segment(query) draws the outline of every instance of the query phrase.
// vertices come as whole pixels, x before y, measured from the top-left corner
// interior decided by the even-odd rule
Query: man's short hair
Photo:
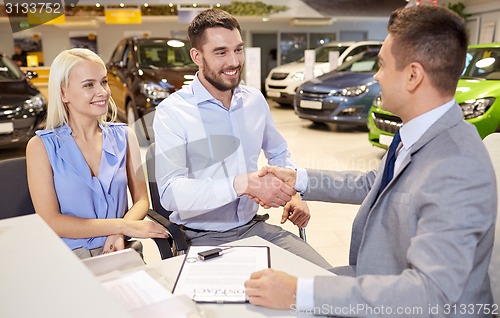
[[[454,94],[458,81],[464,69],[467,49],[467,34],[463,19],[455,13],[443,7],[433,6],[413,6],[395,10],[391,15],[388,25],[388,31],[394,39],[392,53],[395,58],[397,69],[401,69],[413,62],[420,62],[429,76],[431,83],[441,91]]]
[[[188,28],[188,34],[191,44],[191,46],[197,49],[201,49],[201,48],[205,42],[205,30],[209,28],[221,27],[226,29],[231,30],[237,29],[241,34],[241,29],[239,24],[237,20],[231,15],[224,10],[216,9],[207,9],[196,16],[193,20]]]

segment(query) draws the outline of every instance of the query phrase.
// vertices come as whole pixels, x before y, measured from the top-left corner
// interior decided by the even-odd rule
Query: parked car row
[[[265,80],[265,88],[267,97],[283,105],[289,105],[293,104],[295,95],[299,86],[305,82],[305,65],[304,58],[294,62],[285,64],[272,69]],[[333,51],[339,52],[338,64],[339,66],[348,61],[354,56],[366,50],[380,48],[382,43],[379,41],[361,41],[357,42],[334,42],[320,46],[315,49],[315,61],[313,73],[315,78],[330,71],[329,58],[329,53]]]
[[[283,103],[293,101],[295,113],[300,117],[317,123],[328,122],[343,124],[368,126],[369,131],[368,138],[373,145],[384,148],[388,147],[394,134],[402,124],[397,116],[383,110],[379,84],[374,81],[374,75],[378,70],[378,53],[382,43],[373,41],[331,44],[317,48],[315,72],[323,74],[308,81],[303,80],[303,60],[281,66],[272,70],[266,80],[266,92],[270,98]],[[198,69],[189,56],[190,47],[187,41],[171,38],[139,38],[132,37],[120,40],[108,64],[108,73],[110,89],[119,109],[118,115],[121,120],[135,126],[140,138],[152,141],[152,121],[154,108],[171,93],[190,83]],[[465,68],[457,87],[455,98],[462,109],[465,119],[475,125],[482,138],[500,128],[500,43],[469,46]],[[25,74],[6,56],[0,53],[0,148],[10,147],[27,142],[36,129],[40,129],[46,114],[46,100],[29,80],[37,74]],[[339,50],[339,62],[343,62],[335,71],[327,72],[327,57],[330,50]],[[280,81],[292,84],[277,88],[272,84]]]
[[[500,43],[490,43],[492,44],[475,45],[469,46],[466,59],[466,65],[461,78],[458,83],[455,95],[455,99],[462,109],[464,115],[464,119],[473,124],[477,129],[482,138],[496,131],[500,128]],[[398,131],[402,121],[400,118],[382,109],[382,98],[377,96],[370,111],[367,124],[369,131],[368,139],[374,145],[383,148],[388,148],[394,134]]]

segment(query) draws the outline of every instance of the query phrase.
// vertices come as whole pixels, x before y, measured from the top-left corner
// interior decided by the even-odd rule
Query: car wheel
[[[326,126],[326,123],[319,121],[312,121],[313,125],[320,126]]]
[[[290,108],[291,106],[293,109],[293,104],[289,103],[282,102],[278,102],[279,106],[286,108]]]

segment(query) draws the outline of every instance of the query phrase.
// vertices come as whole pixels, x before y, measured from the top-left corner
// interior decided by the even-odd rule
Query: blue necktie
[[[394,169],[396,158],[396,151],[401,140],[399,130],[395,135],[389,147],[384,169],[381,185],[379,189],[378,194],[380,194],[387,185],[392,179],[394,174]]]

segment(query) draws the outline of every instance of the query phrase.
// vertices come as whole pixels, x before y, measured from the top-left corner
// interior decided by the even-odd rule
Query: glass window
[[[284,64],[299,60],[300,58],[304,56],[304,52],[307,48],[307,33],[282,33],[280,43],[280,50],[281,54],[280,59],[280,64]]]
[[[358,72],[374,72],[378,71],[379,67],[378,60],[378,50],[370,50],[372,51],[367,51],[354,56],[354,57],[347,62],[344,63],[335,70],[339,72],[343,71]]]
[[[500,48],[488,48],[484,49],[469,49],[466,58],[466,67],[463,73],[463,77],[470,77],[490,79],[500,80]]]
[[[20,70],[12,61],[5,57],[0,56],[0,80],[10,80],[15,79],[13,80],[21,79],[22,74]]]
[[[322,45],[328,44],[336,41],[336,34],[334,33],[310,33],[309,36],[309,49],[313,49]]]
[[[160,41],[138,43],[138,62],[141,67],[154,68],[162,68],[173,67],[190,66],[194,65],[189,53],[190,47],[186,42],[175,40],[166,41]]]
[[[120,43],[115,50],[112,55],[111,62],[115,63],[121,61],[123,56],[123,52],[125,48],[126,44],[126,42],[124,41]]]
[[[343,46],[336,45],[332,46],[326,46],[320,47],[316,49],[316,62],[325,63],[329,62],[329,52],[335,51],[339,51],[339,56],[343,54],[343,52],[349,47],[347,46]]]

